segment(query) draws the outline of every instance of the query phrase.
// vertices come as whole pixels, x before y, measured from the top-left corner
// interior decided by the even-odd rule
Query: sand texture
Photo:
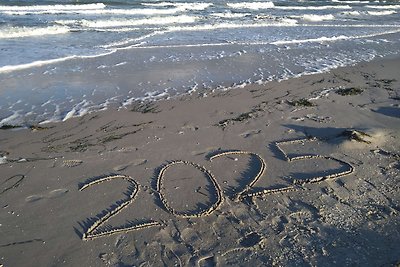
[[[101,111],[58,123],[47,124],[24,129],[0,129],[0,266],[291,266],[399,266],[400,256],[400,58],[377,60],[320,74],[226,91],[209,92],[206,97],[194,94],[154,103],[135,103],[126,109]]]

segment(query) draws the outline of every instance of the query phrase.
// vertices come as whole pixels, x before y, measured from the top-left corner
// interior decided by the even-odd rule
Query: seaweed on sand
[[[363,89],[356,87],[352,87],[348,88],[341,88],[337,90],[336,91],[337,94],[344,96],[354,95],[358,95],[362,93],[363,91]]]
[[[311,102],[307,99],[303,98],[300,99],[291,101],[288,101],[289,104],[293,106],[300,107],[298,106],[305,107],[311,107],[315,106],[315,104]]]

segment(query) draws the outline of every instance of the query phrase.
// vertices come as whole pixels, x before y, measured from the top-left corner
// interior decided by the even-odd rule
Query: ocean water
[[[36,1],[24,0],[16,1],[0,0],[0,125],[11,124],[23,125],[63,120],[110,107],[124,107],[137,100],[150,100],[172,97],[181,94],[197,92],[204,95],[210,90],[238,88],[251,83],[262,84],[272,80],[279,80],[314,73],[324,72],[337,67],[350,65],[380,57],[398,54],[400,50],[400,1],[310,0],[297,1],[291,0],[261,1],[213,0],[201,2],[190,0],[113,0],[100,2],[71,0]]]

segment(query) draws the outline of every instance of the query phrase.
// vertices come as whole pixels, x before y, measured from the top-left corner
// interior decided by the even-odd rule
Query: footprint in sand
[[[183,130],[197,131],[199,128],[199,127],[194,125],[188,124],[185,125],[180,128]]]
[[[258,134],[262,132],[261,131],[260,129],[255,129],[257,130],[249,130],[240,134],[240,136],[244,138],[248,138]]]
[[[262,240],[262,236],[259,234],[255,232],[253,232],[247,235],[239,241],[239,243],[242,247],[247,248],[253,247],[259,244]]]
[[[142,165],[146,163],[147,163],[147,159],[135,159],[135,160],[128,162],[130,163],[118,165],[113,168],[114,171],[120,171],[124,170],[129,167],[132,166],[137,166]]]
[[[42,195],[32,195],[27,197],[26,197],[25,201],[29,203],[31,202],[35,202],[40,200],[44,198]]]
[[[221,148],[219,147],[208,147],[202,150],[194,151],[193,151],[190,153],[194,156],[204,154],[208,154],[213,151],[217,151]]]
[[[44,195],[32,195],[25,198],[25,201],[29,203],[35,202],[44,199],[52,199],[61,197],[67,193],[69,192],[69,190],[64,188],[59,188],[61,189],[55,189]]]
[[[70,190],[63,188],[59,189],[56,189],[49,192],[46,197],[50,199],[51,198],[57,198],[62,196],[66,194]]]

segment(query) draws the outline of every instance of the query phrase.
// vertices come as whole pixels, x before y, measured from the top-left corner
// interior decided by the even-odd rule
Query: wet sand
[[[400,141],[400,58],[377,60],[320,74],[226,91],[216,90],[205,97],[195,94],[153,103],[134,103],[123,110],[108,110],[70,119],[64,122],[39,125],[30,129],[14,129],[0,130],[0,265],[7,266],[323,266],[396,266],[400,260]]]

